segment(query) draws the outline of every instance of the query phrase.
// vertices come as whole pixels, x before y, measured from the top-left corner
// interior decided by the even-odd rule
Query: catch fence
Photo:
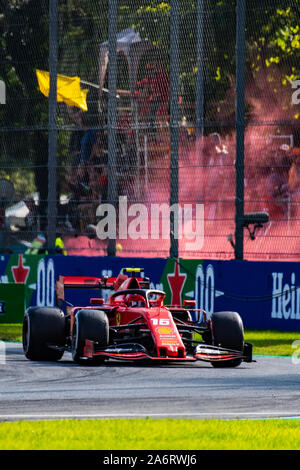
[[[145,0],[61,0],[17,1],[7,0],[0,25],[2,41],[0,63],[0,146],[1,252],[53,252],[63,245],[67,254],[221,259],[276,260],[296,260],[300,256],[299,217],[299,158],[300,80],[299,61],[300,39],[300,1],[271,0],[172,0],[164,2]]]

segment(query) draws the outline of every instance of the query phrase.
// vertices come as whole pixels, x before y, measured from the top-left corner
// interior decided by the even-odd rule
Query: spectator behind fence
[[[300,187],[300,133],[296,133],[294,137],[294,145],[292,149],[289,154],[292,160],[292,163],[289,172],[289,180],[288,180],[290,192],[292,193],[294,197],[299,195]]]
[[[72,166],[78,166],[80,160],[81,146],[81,142],[84,135],[84,130],[83,117],[84,113],[81,109],[73,107],[68,107],[68,111],[69,115],[76,125],[77,127],[71,134],[69,142],[69,154],[72,159]]]
[[[71,163],[65,177],[65,190],[72,192],[71,201],[69,204],[69,210],[67,214],[67,221],[64,223],[69,230],[80,229],[78,217],[78,204],[86,202],[90,197],[88,162],[91,156],[93,147],[96,140],[96,135],[97,131],[94,117],[89,115],[81,110],[72,107],[68,107],[68,111],[70,116],[78,127],[71,133],[69,144],[69,160]]]
[[[89,186],[91,189],[91,199],[97,204],[107,199],[107,194],[108,174],[107,165],[108,155],[107,148],[108,142],[107,135],[107,131],[101,128],[97,133],[97,138],[92,150],[91,156],[89,162],[88,168],[89,176]]]
[[[155,126],[157,117],[161,119],[166,119],[169,114],[169,94],[170,82],[168,74],[163,69],[162,65],[157,62],[150,62],[145,66],[146,73],[146,77],[144,78],[136,84],[136,88],[135,95],[138,100],[140,113],[142,116],[149,115],[149,123],[152,130],[155,130]]]
[[[84,134],[81,140],[80,163],[83,164],[88,163],[89,159],[91,156],[93,148],[97,138],[97,129],[98,123],[97,119],[92,114],[91,117],[88,113],[84,113],[82,117],[82,125],[83,123]]]
[[[82,195],[82,191],[86,191],[88,184],[88,175],[87,166],[91,156],[97,137],[97,120],[94,116],[90,116],[84,112],[80,111],[76,113],[73,112],[73,118],[80,128],[74,131],[70,139],[69,148],[70,154],[73,158],[72,162],[72,166],[69,171],[66,178],[67,183],[72,192],[74,192],[78,196]]]
[[[146,69],[148,82],[151,95],[150,96],[150,126],[154,129],[157,116],[159,116],[162,118],[166,118],[169,113],[169,90],[170,84],[169,77],[165,71],[160,63],[152,62],[146,65]]]
[[[149,119],[150,107],[150,101],[151,93],[149,87],[147,78],[143,78],[143,79],[137,82],[134,94],[135,100],[136,100],[137,108],[140,120],[144,121],[145,122]]]
[[[289,199],[288,176],[289,167],[287,164],[285,156],[278,157],[272,157],[269,163],[270,168],[270,172],[267,178],[265,186],[266,194],[266,199],[268,202],[268,209],[271,220],[277,219],[284,219],[288,217],[289,205]]]

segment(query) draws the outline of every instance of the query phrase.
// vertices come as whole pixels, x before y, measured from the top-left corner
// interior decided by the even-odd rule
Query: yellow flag
[[[81,89],[80,84],[80,78],[75,76],[76,77],[69,77],[64,75],[58,74],[57,77],[57,102],[64,102],[70,106],[74,106],[78,107],[84,111],[87,111],[86,97],[89,90],[87,89]],[[36,69],[36,73],[40,90],[47,98],[49,95],[50,83],[49,72],[44,71]]]

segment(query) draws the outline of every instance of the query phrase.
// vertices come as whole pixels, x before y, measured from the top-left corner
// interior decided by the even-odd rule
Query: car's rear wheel
[[[61,309],[54,307],[30,307],[25,313],[23,323],[22,340],[25,357],[31,360],[42,361],[57,361],[63,356],[66,337],[65,332],[65,315]]]
[[[217,312],[212,314],[209,321],[212,335],[212,343],[214,346],[218,346],[242,352],[244,348],[244,330],[242,320],[240,316],[237,312]],[[212,362],[213,367],[237,367],[242,361],[242,359],[232,359],[234,360]]]
[[[75,316],[72,331],[72,358],[77,363],[82,363],[82,359],[84,352],[85,341],[88,340],[97,342],[99,347],[105,347],[108,345],[109,337],[109,327],[107,315],[103,311],[95,310],[86,310],[82,309]],[[99,363],[103,362],[103,358],[97,358],[96,356],[92,362]]]

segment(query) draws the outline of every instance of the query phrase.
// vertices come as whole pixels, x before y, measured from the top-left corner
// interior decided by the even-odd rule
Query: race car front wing
[[[252,362],[252,345],[249,343],[245,343],[243,351],[238,351],[206,344],[198,344],[195,348],[193,354],[188,354],[184,356],[178,355],[177,357],[160,355],[154,356],[149,354],[145,347],[137,343],[124,343],[120,345],[111,345],[105,348],[101,348],[97,347],[97,342],[85,340],[84,355],[83,359],[92,359],[98,357],[108,358],[122,360],[142,360],[163,361],[188,361],[192,362],[197,360],[209,362],[231,361],[236,359],[240,359],[245,362]]]

